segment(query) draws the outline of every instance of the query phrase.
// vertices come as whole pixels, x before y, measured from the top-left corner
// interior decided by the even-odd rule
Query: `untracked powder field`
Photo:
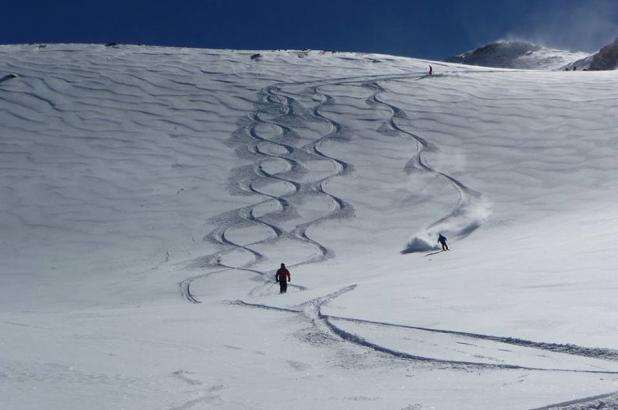
[[[305,50],[249,51],[92,44],[0,45],[0,408],[23,410],[376,409],[618,409],[618,77],[615,72],[527,70],[487,68],[377,54]],[[291,276],[284,294],[274,276],[283,262]],[[437,242],[441,234],[449,251]]]

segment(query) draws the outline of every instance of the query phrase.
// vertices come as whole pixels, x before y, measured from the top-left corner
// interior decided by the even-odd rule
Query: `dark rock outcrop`
[[[613,70],[618,68],[618,37],[614,42],[600,49],[598,53],[593,56],[592,61],[590,65],[589,70]]]

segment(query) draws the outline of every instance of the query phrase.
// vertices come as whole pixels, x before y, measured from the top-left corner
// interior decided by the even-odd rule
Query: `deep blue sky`
[[[0,44],[20,43],[83,42],[104,43],[109,42],[197,47],[251,49],[300,48],[353,51],[368,51],[429,58],[439,58],[459,53],[495,39],[514,37],[530,39],[558,47],[591,50],[596,49],[618,36],[618,0],[445,0],[441,1],[391,0],[226,0],[125,0],[89,1],[17,0],[4,5],[0,14]]]

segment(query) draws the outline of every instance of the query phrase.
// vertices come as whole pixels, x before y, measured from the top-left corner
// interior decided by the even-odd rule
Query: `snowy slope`
[[[554,70],[562,68],[590,56],[590,53],[578,51],[556,49],[524,41],[506,40],[502,40],[484,45],[480,47],[446,59],[447,62],[450,62],[489,67]]]
[[[618,69],[618,37],[613,42],[603,47],[596,53],[592,57],[589,68],[592,70],[613,70]]]
[[[0,271],[0,389],[3,407],[14,409],[290,409],[459,409],[584,408],[618,401],[617,274],[618,165],[617,78],[608,72],[534,72],[480,68],[380,55],[302,51],[241,51],[94,45],[0,46],[0,142],[1,146]],[[271,277],[281,261],[293,271],[289,294],[278,295]],[[439,231],[449,236],[452,252],[436,252],[435,239]],[[427,64],[434,65],[434,76],[426,76]]]

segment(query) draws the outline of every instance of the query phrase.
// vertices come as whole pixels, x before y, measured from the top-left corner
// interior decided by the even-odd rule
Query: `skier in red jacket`
[[[279,282],[280,286],[280,293],[286,293],[287,289],[287,283],[292,280],[291,279],[290,273],[286,268],[284,263],[281,263],[281,267],[277,270],[275,277],[275,280]]]

